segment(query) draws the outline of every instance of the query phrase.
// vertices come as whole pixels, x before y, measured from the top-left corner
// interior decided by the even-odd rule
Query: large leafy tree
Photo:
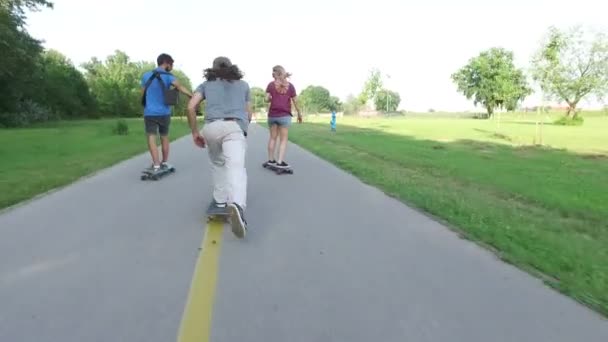
[[[328,111],[332,109],[332,105],[336,103],[332,103],[332,99],[329,90],[321,86],[316,86],[312,85],[307,87],[303,90],[299,96],[300,103],[306,112],[311,113],[317,113],[323,111]]]
[[[82,66],[86,71],[86,78],[91,89],[97,100],[100,113],[105,116],[133,116],[140,112],[141,105],[138,100],[141,93],[139,89],[141,73],[140,75],[140,68],[144,65],[139,65],[131,61],[127,54],[121,51],[117,51],[112,55],[107,57],[106,61],[102,61],[96,58],[92,58],[89,62],[83,64]]]
[[[44,7],[52,8],[51,2],[41,0],[1,0],[0,5],[0,93],[0,112],[10,112],[16,110],[19,102],[36,90],[31,88],[32,84],[36,80],[32,78],[32,71],[37,68],[39,56],[43,49],[39,40],[30,36],[25,27],[25,9],[34,11]]]
[[[40,41],[31,36],[26,29],[26,11],[36,11],[46,8],[53,8],[52,2],[43,0],[1,0],[0,5],[0,62],[0,126],[14,126],[25,125],[35,122],[48,120],[54,118],[91,116],[95,111],[95,103],[81,74],[68,59],[55,50],[44,51]]]
[[[141,78],[144,72],[151,70],[155,68],[155,64],[151,62],[140,61],[136,62],[132,61],[128,55],[122,51],[116,51],[113,55],[108,56],[105,61],[101,61],[97,58],[93,58],[82,66],[86,71],[86,78],[91,89],[97,100],[100,113],[106,116],[138,116],[142,114],[141,101]],[[175,68],[172,72],[186,88],[191,89],[192,87],[189,78],[181,71]],[[186,109],[187,99],[180,95],[180,102],[175,108],[175,113],[179,115],[183,114]]]
[[[501,48],[493,48],[482,52],[476,57],[470,59],[468,63],[456,72],[451,75],[453,82],[457,85],[458,91],[463,93],[469,99],[473,99],[475,104],[482,104],[486,109],[489,116],[492,116],[494,112],[497,108],[515,107],[516,103],[524,100],[532,91],[528,85],[523,70],[516,68],[513,61],[513,53]]]
[[[359,100],[362,105],[366,104],[370,101],[374,102],[376,98],[378,92],[383,88],[383,84],[380,70],[374,68],[369,72],[369,76],[364,84],[361,92],[358,97]]]
[[[268,103],[264,89],[263,89],[259,87],[252,87],[251,90],[251,97],[252,109],[256,112],[261,111],[259,110],[267,108],[268,104]]]
[[[37,71],[39,83],[41,86],[38,92],[31,97],[37,101],[36,102],[45,104],[46,107],[55,112],[61,117],[87,117],[95,114],[96,104],[85,80],[83,76],[65,56],[56,50],[49,50],[41,54],[39,67]]]
[[[44,0],[2,0],[0,3],[0,8],[8,10],[12,12],[16,15],[20,17],[24,18],[25,9],[28,9],[32,11],[36,11],[41,7],[45,7],[52,8],[53,6],[52,2]]]
[[[579,25],[562,31],[554,27],[550,27],[539,49],[532,60],[533,77],[539,84],[548,97],[557,100],[565,101],[568,105],[568,111],[566,115],[570,117],[576,117],[577,113],[576,108],[580,101],[587,96],[594,94],[599,98],[603,97],[608,91],[608,39],[605,33],[598,33],[590,37],[586,37],[585,33]]]
[[[401,97],[397,92],[385,89],[379,90],[375,99],[375,106],[377,111],[393,112],[397,110],[401,101]]]
[[[362,109],[363,105],[360,100],[360,99],[356,97],[352,94],[349,94],[346,99],[343,105],[342,106],[345,115],[354,115],[356,114]]]
[[[327,107],[328,110],[333,111],[338,111],[342,110],[343,106],[342,102],[340,100],[337,96],[330,96],[329,103]]]

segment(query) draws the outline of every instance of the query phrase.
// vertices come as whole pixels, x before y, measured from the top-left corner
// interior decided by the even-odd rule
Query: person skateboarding
[[[292,83],[287,80],[291,75],[280,65],[275,65],[272,70],[272,77],[275,79],[267,85],[266,92],[267,98],[269,102],[268,117],[268,123],[270,131],[270,136],[268,144],[268,161],[264,164],[283,169],[289,168],[289,164],[285,162],[285,156],[288,138],[288,130],[292,120],[292,103],[296,110],[298,117],[298,123],[302,123],[302,116],[297,101],[297,96],[295,88]],[[275,160],[276,143],[279,139],[278,157]]]
[[[173,86],[180,92],[189,97],[192,96],[191,92],[181,85],[175,76],[171,72],[173,68],[174,60],[170,55],[162,53],[157,58],[157,68],[153,70],[145,72],[141,78],[142,104],[144,107],[144,122],[148,148],[152,158],[152,165],[147,169],[152,175],[157,174],[162,170],[167,170],[172,167],[168,164],[169,148],[169,130],[171,118],[171,107],[172,103],[167,103],[165,94],[169,87]],[[162,160],[159,160],[159,155],[156,140],[156,135],[160,135],[162,150]]]
[[[243,238],[247,230],[247,224],[244,213],[246,207],[247,185],[247,176],[245,166],[245,157],[247,146],[246,137],[248,128],[252,115],[252,110],[250,100],[250,88],[247,82],[242,80],[243,75],[237,66],[233,64],[227,57],[217,57],[213,62],[211,68],[206,69],[204,73],[205,81],[197,87],[188,105],[188,121],[191,129],[193,141],[196,146],[207,149],[210,160],[213,183],[213,205],[217,208],[226,208],[231,218],[232,231],[238,238]],[[196,115],[196,109],[204,100],[205,110],[205,117],[202,132],[197,128]]]

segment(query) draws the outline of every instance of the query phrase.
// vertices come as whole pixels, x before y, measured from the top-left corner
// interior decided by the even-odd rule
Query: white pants
[[[245,156],[247,148],[247,142],[242,130],[235,121],[223,121],[219,120],[203,125],[202,134],[206,140],[208,152],[211,164],[212,174],[214,186],[213,197],[217,203],[235,203],[245,209],[246,205],[247,185],[247,176],[245,166]]]

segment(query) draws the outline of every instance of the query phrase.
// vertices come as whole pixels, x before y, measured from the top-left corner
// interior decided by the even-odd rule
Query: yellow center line
[[[178,342],[208,342],[210,338],[213,306],[218,269],[218,263],[223,233],[223,221],[212,220],[207,225],[206,231],[202,242],[201,249],[195,268],[190,289],[189,295],[183,315],[180,328],[177,339]]]

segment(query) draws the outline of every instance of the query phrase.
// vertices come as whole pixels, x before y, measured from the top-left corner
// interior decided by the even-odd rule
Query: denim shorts
[[[288,116],[272,117],[268,117],[268,123],[269,127],[273,125],[277,125],[280,127],[289,127],[291,124],[292,118],[290,115]]]

